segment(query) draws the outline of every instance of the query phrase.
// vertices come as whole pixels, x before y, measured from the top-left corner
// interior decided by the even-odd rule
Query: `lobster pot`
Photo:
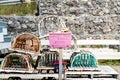
[[[97,60],[96,59],[94,55],[90,52],[85,51],[81,51],[72,55],[70,61],[71,59],[71,68],[87,68],[85,69],[90,68],[98,68]]]
[[[40,52],[39,48],[40,44],[39,46],[39,41],[38,37],[32,34],[28,33],[23,33],[19,35],[14,39],[12,46],[13,49],[23,50],[26,51],[33,52],[37,54],[39,54],[39,50]]]
[[[4,59],[2,62],[2,63],[1,67],[3,71],[8,72],[12,72],[16,73],[14,72],[19,73],[23,73],[21,72],[25,73],[29,73],[33,72],[32,59],[30,55],[28,54],[18,53],[16,52],[14,53],[15,52],[8,54]]]
[[[39,58],[38,63],[38,68],[41,67],[45,66],[46,67],[54,67],[54,62],[57,62],[59,57],[59,55],[57,51],[48,51],[50,50],[47,51],[43,50],[41,54],[41,56],[39,56],[38,60]]]

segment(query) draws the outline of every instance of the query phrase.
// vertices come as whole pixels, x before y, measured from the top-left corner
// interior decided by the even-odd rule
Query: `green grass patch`
[[[88,48],[86,47],[93,48],[105,48],[107,46],[103,45],[79,45],[79,48]]]
[[[120,49],[118,49],[118,52],[120,52]]]
[[[113,66],[120,66],[120,60],[98,60],[98,64],[100,65],[104,65]]]
[[[22,16],[28,14],[34,14],[36,11],[36,2],[34,2],[30,4],[24,4],[26,3],[20,4],[6,5],[0,5],[0,15],[11,15],[15,14],[19,16]]]
[[[92,45],[89,47],[94,48],[104,48],[106,46],[102,45]]]

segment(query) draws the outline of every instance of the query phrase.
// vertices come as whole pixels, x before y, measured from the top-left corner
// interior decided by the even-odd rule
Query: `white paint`
[[[0,33],[0,42],[3,42],[4,40],[3,35],[4,34]]]
[[[77,45],[119,45],[120,43],[120,41],[118,40],[77,40]],[[49,40],[41,40],[41,45],[49,45]],[[71,44],[75,43],[74,42],[73,40]]]

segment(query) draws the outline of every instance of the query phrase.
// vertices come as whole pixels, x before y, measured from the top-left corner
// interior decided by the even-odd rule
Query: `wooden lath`
[[[41,54],[42,55],[38,57],[40,58],[38,58],[40,63],[38,64],[38,68],[42,66],[47,67],[53,67],[54,65],[55,60],[56,61],[60,61],[58,60],[59,58],[59,53],[56,51],[45,51],[43,50]],[[41,65],[41,63],[42,63],[42,64]]]
[[[26,51],[35,52],[38,54],[40,53],[40,46],[39,48],[40,44],[39,46],[39,41],[38,37],[32,34],[28,33],[23,33],[19,35],[14,39],[12,46],[13,49],[17,49]]]

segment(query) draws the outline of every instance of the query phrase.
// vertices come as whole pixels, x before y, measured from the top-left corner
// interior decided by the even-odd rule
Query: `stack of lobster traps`
[[[22,34],[21,34],[16,37],[15,38],[13,42],[12,47],[13,48],[9,49],[9,52],[7,56],[5,56],[4,60],[2,62],[1,68],[0,72],[7,73],[34,73],[35,68],[34,70],[34,68],[32,54],[36,55],[40,54],[39,51],[40,51],[39,48],[39,39],[34,35],[28,33],[24,33]]]

